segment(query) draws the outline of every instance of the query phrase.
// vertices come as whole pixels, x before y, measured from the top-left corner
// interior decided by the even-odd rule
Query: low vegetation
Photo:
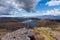
[[[51,28],[41,27],[40,28],[38,27],[38,28],[34,28],[34,29],[32,29],[32,32],[35,34],[35,38],[36,40],[55,40],[59,38],[56,38],[56,35],[59,35],[60,36],[60,34],[59,34],[60,32],[57,31],[53,31]],[[55,36],[55,37],[54,37]],[[60,40],[60,39],[59,40]]]

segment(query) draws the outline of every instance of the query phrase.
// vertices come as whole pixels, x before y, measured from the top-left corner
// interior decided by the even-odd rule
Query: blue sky
[[[23,0],[22,2],[22,0],[15,2],[17,1],[11,0],[4,0],[0,1],[0,3],[1,4],[0,7],[0,17],[22,17],[26,16],[26,17],[39,16],[48,15],[59,16],[60,14],[60,0]],[[3,4],[3,2],[4,2],[4,3]],[[3,6],[1,6],[1,5],[2,5]]]
[[[36,10],[41,11],[53,10],[54,8],[59,9],[60,9],[60,5],[50,6],[46,5],[46,3],[52,1],[50,0],[42,0],[40,1],[39,1],[36,7]]]
[[[48,6],[44,4],[47,2],[52,1],[50,0],[42,0],[40,1],[39,1],[36,7],[37,10],[41,11],[42,10],[43,12],[43,8],[45,11],[47,7],[48,9]]]

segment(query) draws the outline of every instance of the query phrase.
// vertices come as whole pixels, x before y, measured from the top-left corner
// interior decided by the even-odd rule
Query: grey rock
[[[3,36],[1,40],[29,40],[31,39],[27,36],[32,36],[33,35],[31,31],[25,28],[24,28],[17,30],[11,33],[9,33],[4,36]]]
[[[52,35],[56,40],[60,40],[60,35]]]

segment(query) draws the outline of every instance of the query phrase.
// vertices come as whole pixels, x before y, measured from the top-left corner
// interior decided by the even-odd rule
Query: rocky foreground
[[[4,36],[3,36],[1,40],[30,40],[30,37],[28,36],[32,36],[32,33],[30,32],[31,31],[25,28],[23,28],[18,30],[17,30],[11,33],[9,33]]]
[[[16,31],[8,33],[0,38],[2,39],[0,40],[60,40],[60,32],[59,31],[55,31],[50,28],[46,27],[38,27],[40,28],[36,27],[38,28],[30,29],[24,28],[16,30]]]

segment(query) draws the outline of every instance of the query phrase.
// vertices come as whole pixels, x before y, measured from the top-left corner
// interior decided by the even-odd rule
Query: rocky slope
[[[2,36],[1,40],[60,40],[60,32],[52,30],[51,28],[45,27],[37,27],[33,29],[28,29],[24,28],[17,30],[11,33],[5,34],[7,35]]]
[[[12,37],[12,35],[15,36],[17,34],[17,39],[16,39],[17,40],[17,39],[20,39],[21,36],[22,36],[22,39],[21,40],[25,40],[24,37],[28,38],[28,40],[60,40],[60,34],[59,33],[60,33],[60,20],[57,19],[36,19],[36,18],[0,18],[0,38],[1,40],[5,40],[4,38],[6,38],[6,40],[7,40],[7,38],[10,39],[10,37]],[[29,36],[28,35],[26,36],[26,34],[24,32],[26,32],[27,30],[30,30],[28,34],[30,34]],[[29,22],[26,22],[27,19],[29,21],[30,20],[33,20]],[[23,32],[23,34],[21,36],[19,36]],[[13,39],[16,40],[14,39],[16,37],[12,38],[11,40]],[[25,27],[26,29],[21,29]],[[31,34],[34,34],[32,36],[30,36]],[[7,37],[6,35],[10,36],[10,37]],[[20,30],[22,30],[21,32]],[[18,36],[20,37],[18,38]],[[2,37],[3,39],[1,39]],[[31,29],[32,28],[32,29]],[[19,30],[19,31],[18,30]],[[31,34],[30,34],[31,33]],[[6,37],[7,37],[7,38]]]

